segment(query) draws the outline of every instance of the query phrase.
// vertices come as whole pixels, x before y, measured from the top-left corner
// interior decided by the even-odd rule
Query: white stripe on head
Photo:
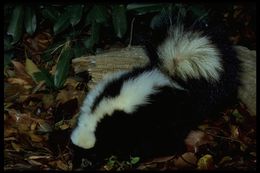
[[[211,42],[208,37],[204,36],[197,32],[185,32],[182,25],[175,28],[170,28],[169,32],[169,36],[158,48],[158,53],[159,57],[162,62],[161,68],[173,77],[173,76],[177,76],[185,80],[189,78],[196,78],[194,79],[204,78],[207,80],[218,80],[220,73],[223,69],[221,61],[220,54],[218,50]]]

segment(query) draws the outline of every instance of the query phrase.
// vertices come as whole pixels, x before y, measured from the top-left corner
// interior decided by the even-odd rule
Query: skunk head
[[[172,26],[168,31],[168,35],[164,41],[158,46],[157,51],[160,62],[160,68],[170,75],[172,77],[178,77],[186,81],[187,80],[192,78],[196,79],[200,79],[202,78],[208,81],[214,81],[218,80],[223,69],[220,54],[218,50],[210,40],[207,36],[203,36],[200,32],[193,32],[185,31],[182,25],[180,25],[174,28]]]
[[[94,147],[97,141],[102,142],[101,139],[96,139],[95,132],[99,122],[105,117],[112,117],[114,113],[119,111],[124,113],[130,115],[136,112],[139,107],[144,105],[149,104],[149,96],[155,94],[159,92],[158,88],[166,86],[171,87],[182,88],[173,82],[167,77],[157,69],[147,69],[149,70],[141,69],[128,72],[122,72],[114,74],[109,77],[105,79],[100,83],[88,94],[81,108],[81,110],[76,128],[72,131],[71,139],[74,144],[85,149],[89,149]]]

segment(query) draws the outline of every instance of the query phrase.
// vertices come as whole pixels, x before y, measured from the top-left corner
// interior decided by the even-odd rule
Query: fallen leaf
[[[43,96],[42,101],[44,105],[44,108],[47,109],[48,108],[53,104],[54,100],[54,96],[50,94],[47,94]]]
[[[30,126],[30,130],[33,131],[36,129],[37,123],[38,122],[33,121],[35,122],[32,122]]]
[[[40,72],[40,71],[36,65],[35,65],[33,61],[28,58],[26,58],[25,67],[26,71],[32,78],[37,84],[37,81],[34,76],[34,73],[39,72]]]
[[[214,168],[214,166],[213,157],[211,155],[207,154],[205,155],[199,159],[197,165],[197,169],[202,170],[210,170]]]
[[[41,142],[45,141],[44,136],[34,134],[33,132],[29,132],[28,134],[33,142]]]
[[[79,101],[77,102],[81,104],[83,101],[86,95],[87,94],[83,91],[81,91],[74,89],[63,89],[61,90],[60,90],[56,98],[56,101],[59,103],[64,103],[75,98]]]
[[[26,90],[22,85],[16,84],[12,84],[5,82],[4,85],[4,93],[5,103],[10,102],[11,102],[18,97],[19,97],[19,94],[23,94],[28,92],[27,88]]]
[[[28,34],[25,35],[23,39],[23,43],[27,46],[32,54],[33,55],[38,54],[47,49],[48,47],[52,42],[52,37],[49,33],[45,32],[39,32],[41,33],[37,33],[34,37],[30,37]]]
[[[25,67],[23,64],[17,61],[11,60],[13,61],[11,61],[14,66],[14,69],[16,73],[16,77],[17,76],[24,78],[31,78],[29,74],[26,72]]]
[[[9,137],[17,133],[18,132],[17,129],[10,127],[5,127],[4,130],[4,135],[5,139],[7,137]]]
[[[70,126],[68,124],[64,123],[58,127],[62,130],[68,129]]]
[[[230,125],[231,137],[231,138],[238,139],[239,135],[239,131],[238,127],[234,125]]]
[[[43,164],[39,162],[38,161],[32,160],[27,159],[28,162],[32,165],[37,166],[41,166]]]
[[[146,164],[155,163],[155,162],[158,163],[166,162],[174,158],[176,156],[168,156],[164,157],[157,157],[153,159],[150,161],[146,162]]]
[[[29,156],[28,158],[29,160],[42,159],[49,159],[53,156]]]
[[[190,152],[185,152],[187,153],[182,154],[182,156],[177,158],[178,159],[174,159],[174,165],[178,168],[190,168],[195,166],[197,161],[197,159],[194,153]]]
[[[69,166],[70,165],[66,164],[60,160],[59,159],[56,163],[58,168],[64,171],[69,171]]]
[[[13,142],[11,142],[11,144],[13,148],[16,152],[20,152],[21,150],[21,145],[17,144]]]
[[[11,84],[17,84],[22,86],[27,89],[33,88],[32,87],[32,86],[29,81],[21,78],[8,78],[7,81]]]
[[[219,165],[223,164],[227,162],[232,161],[232,158],[229,156],[224,156],[219,163]]]
[[[45,122],[46,121],[40,121],[39,120],[38,125],[37,131],[40,132],[45,133],[53,131],[52,130],[52,128],[50,124]]]

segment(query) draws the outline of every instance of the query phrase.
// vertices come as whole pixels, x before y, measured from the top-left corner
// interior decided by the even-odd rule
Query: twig
[[[130,35],[130,42],[129,40],[128,48],[130,48],[132,43],[133,31],[133,26],[135,19],[135,17],[134,17],[131,22],[131,26]]]

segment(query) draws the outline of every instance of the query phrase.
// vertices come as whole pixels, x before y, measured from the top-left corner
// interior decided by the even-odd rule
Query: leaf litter
[[[50,91],[46,90],[45,84],[38,84],[34,82],[32,72],[37,70],[30,60],[26,68],[22,63],[13,60],[15,75],[5,78],[4,126],[4,170],[59,170],[68,171],[72,170],[72,151],[70,147],[69,135],[76,122],[76,118],[80,107],[86,94],[86,89],[77,87],[83,82],[71,77],[66,80],[65,87],[58,91]],[[100,166],[100,170],[170,170],[187,169],[204,170],[221,169],[256,170],[256,117],[249,114],[242,103],[233,108],[227,110],[215,120],[205,120],[195,131],[191,132],[191,136],[187,138],[186,144],[187,151],[179,155],[174,155],[166,157],[153,158],[149,161],[145,161],[140,158],[136,158],[135,162],[127,161],[114,161]]]

